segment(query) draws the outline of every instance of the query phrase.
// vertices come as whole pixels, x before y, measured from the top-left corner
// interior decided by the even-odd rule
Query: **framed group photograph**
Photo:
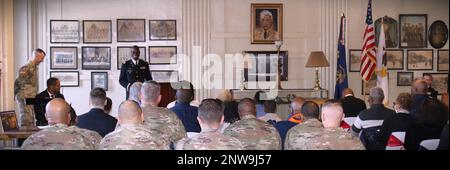
[[[117,47],[117,69],[120,70],[123,64],[127,61],[131,59],[132,46],[121,46]],[[146,54],[146,48],[144,47],[139,47],[140,55],[139,59],[141,59],[145,61],[147,61]]]
[[[149,39],[152,40],[177,40],[177,33],[176,20],[149,20],[149,33],[150,31]]]
[[[251,6],[251,44],[273,44],[277,41],[283,41],[283,4],[277,3],[252,3]]]
[[[413,83],[414,76],[414,72],[397,72],[397,86],[411,86],[412,81]]]
[[[400,47],[403,48],[426,48],[427,46],[427,27],[428,29],[427,20],[427,14],[400,14],[399,16],[400,28]]]
[[[448,73],[429,73],[427,74],[431,74],[433,78],[432,85],[431,85],[438,93],[440,95],[448,92]],[[424,74],[426,74],[425,72]]]
[[[54,77],[60,80],[61,86],[62,87],[79,87],[79,72],[77,71],[50,71],[50,77]]]
[[[177,47],[175,46],[149,46],[149,64],[152,65],[171,64],[177,64]]]
[[[369,81],[366,81],[362,80],[362,88],[360,89],[363,89],[361,94],[364,95],[369,95],[370,91],[370,89],[376,87],[377,85],[377,75],[375,71],[374,73],[371,77]],[[388,79],[389,81],[389,71],[387,74]]]
[[[428,32],[429,32],[428,38],[431,46],[437,49],[444,47],[448,39],[448,28],[444,21],[438,20],[437,21],[433,22],[430,27]]]
[[[145,24],[146,20],[144,19],[117,19],[117,41],[120,42],[145,42]]]
[[[360,72],[361,62],[361,56],[362,50],[351,49],[350,51],[349,49],[349,72]]]
[[[91,72],[91,90],[98,87],[103,88],[106,92],[108,89],[108,72]]]
[[[386,48],[397,48],[398,46],[398,22],[394,19],[390,17],[386,16],[385,16],[381,18],[380,18],[375,21],[375,29],[376,37],[375,35],[376,43],[374,44],[378,44],[378,40],[380,32],[381,25],[382,21],[384,23],[383,28],[384,26],[385,38],[385,42]]]
[[[80,36],[79,21],[77,20],[50,20],[50,43],[79,43]]]
[[[82,47],[82,69],[85,70],[110,70],[111,66],[111,51],[110,47]]]
[[[449,50],[438,50],[438,61],[437,66],[438,64],[437,71],[449,71]]]
[[[19,129],[17,117],[14,110],[10,111],[4,111],[0,112],[0,133],[15,131],[19,131]]]
[[[433,50],[431,49],[425,49],[423,50],[408,50],[407,53],[407,70],[433,70]]]
[[[112,43],[112,24],[111,20],[84,20],[83,23],[83,42],[86,43]]]
[[[76,47],[50,47],[50,69],[78,69],[78,48]]]
[[[179,80],[179,75],[178,71],[168,70],[151,70],[151,73],[153,80],[159,83],[171,83],[178,82]]]
[[[399,50],[386,50],[385,53],[386,53],[387,67],[388,70],[403,70],[404,68],[404,51],[401,49],[397,49]]]
[[[261,82],[267,82],[276,81],[276,76],[279,68],[280,72],[280,81],[288,81],[288,51],[280,51],[279,57],[277,51],[244,51],[244,53],[248,58],[250,65],[244,69],[244,78],[246,82],[258,81]]]

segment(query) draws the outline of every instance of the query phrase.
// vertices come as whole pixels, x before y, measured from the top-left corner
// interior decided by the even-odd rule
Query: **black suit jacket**
[[[47,89],[36,95],[35,99],[37,102],[34,106],[36,122],[37,127],[38,126],[44,126],[48,125],[48,122],[45,116],[45,109],[46,105],[51,99],[47,90]],[[74,125],[77,117],[75,110],[71,107],[70,106],[71,112],[70,110],[71,122],[69,122],[73,125]],[[63,94],[55,94],[54,98],[60,98],[65,99]]]
[[[364,101],[353,96],[347,96],[341,100],[343,108],[344,114],[345,112],[345,117],[357,117],[359,113],[363,110],[366,110],[366,105]]]
[[[146,61],[139,59],[138,64],[139,65],[134,64],[131,59],[127,61],[122,65],[119,80],[120,84],[126,89],[127,93],[128,91],[127,87],[135,82],[144,82],[150,80],[152,80],[151,74],[149,69],[149,65]]]
[[[113,117],[107,114],[102,110],[101,109],[93,108],[88,112],[78,117],[77,126],[80,128],[82,128],[90,130],[95,131],[101,135],[103,137],[109,133],[115,130],[115,129],[117,122],[116,118]]]

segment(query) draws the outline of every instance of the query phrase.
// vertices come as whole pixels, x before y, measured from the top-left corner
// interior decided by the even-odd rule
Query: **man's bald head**
[[[62,99],[58,98],[56,98],[52,100],[46,105],[46,114],[45,114],[49,124],[51,125],[60,123],[69,125],[70,119],[70,107],[66,101]]]
[[[301,113],[301,109],[305,101],[305,99],[301,97],[297,97],[292,100],[290,105],[289,106],[291,110],[292,115],[293,114],[297,113]]]
[[[335,128],[340,127],[341,122],[344,116],[343,109],[341,103],[337,100],[328,100],[322,105],[322,109],[321,113],[322,123],[325,128]]]
[[[132,124],[141,123],[143,122],[142,111],[138,103],[132,100],[126,100],[119,105],[118,113],[118,117],[120,121],[120,124]]]
[[[241,100],[240,101],[238,105],[238,109],[239,115],[242,119],[243,116],[250,115],[256,116],[256,110],[255,101],[249,98],[245,98]]]
[[[411,94],[426,94],[427,92],[427,84],[425,80],[421,79],[418,79],[414,81],[411,88]]]
[[[348,88],[347,88],[343,90],[342,93],[342,97],[345,97],[347,95],[354,95],[354,93],[352,89]]]

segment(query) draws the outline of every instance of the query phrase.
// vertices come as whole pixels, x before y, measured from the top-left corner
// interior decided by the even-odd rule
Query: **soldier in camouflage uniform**
[[[275,127],[268,123],[263,121],[256,118],[256,112],[255,103],[252,99],[246,98],[240,101],[238,106],[238,110],[241,120],[234,123],[229,126],[224,130],[224,134],[230,136],[234,137],[240,140],[246,150],[281,150],[281,139],[279,134]]]
[[[185,138],[177,142],[176,147],[177,150],[242,150],[243,146],[239,140],[233,137],[228,136],[221,134],[218,130],[222,123],[224,118],[223,113],[223,107],[216,100],[212,99],[206,99],[202,101],[199,107],[199,113],[197,118],[199,122],[201,128],[201,132],[196,136],[192,138]]]
[[[142,84],[141,92],[142,98],[141,96],[142,107],[144,118],[144,124],[152,129],[155,129],[159,131],[165,132],[165,134],[169,136],[170,141],[173,143],[186,137],[186,132],[184,127],[181,121],[175,113],[168,109],[162,107],[158,107],[158,105],[161,100],[160,90],[160,86],[157,82],[153,81],[148,81]]]
[[[164,134],[164,131],[160,131],[156,129],[150,129],[143,124],[143,120],[144,122],[142,111],[139,106],[137,102],[131,100],[123,101],[119,108],[119,120],[120,126],[114,131],[105,136],[105,138],[101,141],[100,145],[100,149],[105,150],[168,150],[170,143],[168,136]]]
[[[285,149],[288,150],[363,150],[365,149],[359,138],[347,132],[340,127],[341,121],[344,115],[341,105],[338,101],[327,101],[322,107],[322,111],[321,115],[322,119],[321,123],[317,118],[307,117],[305,121],[301,124],[297,125],[289,130],[286,137],[285,144]]]
[[[69,127],[68,125],[70,122],[70,106],[62,99],[57,98],[52,100],[47,104],[46,109],[46,115],[50,126],[32,135],[23,142],[22,149],[27,150],[92,150],[96,149],[102,137],[97,133],[93,131],[78,128],[74,126]]]
[[[20,117],[20,121],[21,129],[27,130],[28,129],[33,130],[31,129],[36,129],[35,124],[35,120],[34,107],[31,105],[25,105],[25,98],[35,98],[38,92],[38,66],[44,59],[46,55],[44,51],[40,49],[33,50],[33,57],[30,62],[23,66],[19,70],[19,74],[14,83],[14,94]]]

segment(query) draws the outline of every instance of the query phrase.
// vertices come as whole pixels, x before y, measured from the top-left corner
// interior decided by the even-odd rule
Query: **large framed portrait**
[[[448,73],[429,73],[427,74],[431,74],[433,78],[432,85],[431,85],[438,93],[440,95],[448,92]],[[424,73],[422,74],[426,74],[428,73]]]
[[[106,72],[91,72],[91,90],[98,87],[103,88],[106,92],[108,89],[108,73]]]
[[[117,41],[120,42],[145,42],[145,19],[117,19]]]
[[[177,33],[176,20],[149,20],[149,33],[150,31],[149,39],[152,40],[177,40]]]
[[[50,47],[50,69],[75,69],[75,71],[78,67],[78,52],[77,47]]]
[[[374,72],[369,81],[366,81],[362,80],[362,88],[360,89],[363,89],[361,93],[363,95],[369,95],[370,91],[370,89],[376,87],[377,85],[377,76],[376,72]],[[388,79],[389,81],[389,71],[387,74]]]
[[[244,78],[246,82],[258,81],[259,82],[265,82],[276,81],[277,73],[279,68],[280,72],[280,81],[288,81],[288,51],[280,51],[279,57],[277,51],[244,51],[244,53],[248,58],[249,64],[248,68],[244,68]]]
[[[77,20],[50,20],[50,43],[79,43],[80,36],[79,21]]]
[[[350,49],[349,52],[349,72],[360,72],[361,62],[361,56],[362,50]]]
[[[110,47],[82,47],[82,69],[85,70],[110,70],[111,66],[111,51]]]
[[[4,111],[0,112],[0,133],[15,131],[19,131],[19,129],[17,117],[14,110],[10,111]]]
[[[272,4],[260,3],[251,3],[251,44],[273,44],[277,41],[283,41],[283,4],[276,3]]]
[[[426,48],[427,46],[427,14],[400,14],[399,16],[400,28],[400,47],[403,48]]]
[[[386,48],[397,48],[398,46],[398,22],[394,19],[390,17],[386,16],[380,18],[375,21],[375,29],[376,37],[375,35],[376,43],[377,45],[380,32],[381,24],[383,20],[384,26],[383,24],[385,35],[385,40]]]
[[[437,66],[438,64],[437,71],[449,71],[449,50],[438,50],[438,61]]]
[[[177,64],[177,47],[175,46],[149,46],[149,64],[152,65],[171,64]]]
[[[397,72],[397,86],[411,86],[412,81],[413,83],[414,76],[414,72]]]
[[[159,83],[171,83],[178,82],[179,80],[179,75],[178,71],[170,70],[152,70],[151,73],[153,80]]]
[[[60,80],[61,86],[62,87],[79,87],[79,72],[77,71],[50,71],[50,77],[54,77]]]
[[[112,41],[112,24],[111,20],[84,20],[83,23],[83,42],[86,43],[111,43]]]
[[[425,49],[423,50],[408,50],[407,53],[407,70],[433,70],[433,50],[431,49]]]
[[[117,69],[120,70],[122,66],[126,61],[131,59],[132,46],[121,46],[117,47]],[[144,47],[139,47],[140,51],[140,55],[139,59],[141,59],[145,61],[147,61],[146,54],[146,48]]]
[[[442,48],[446,43],[448,39],[448,28],[444,21],[438,20],[434,22],[433,22],[430,27],[428,32],[429,32],[428,38],[431,46],[437,49]]]
[[[404,68],[404,51],[401,49],[392,50],[394,49],[390,50],[386,50],[385,53],[386,53],[387,67],[388,70],[403,70]]]

